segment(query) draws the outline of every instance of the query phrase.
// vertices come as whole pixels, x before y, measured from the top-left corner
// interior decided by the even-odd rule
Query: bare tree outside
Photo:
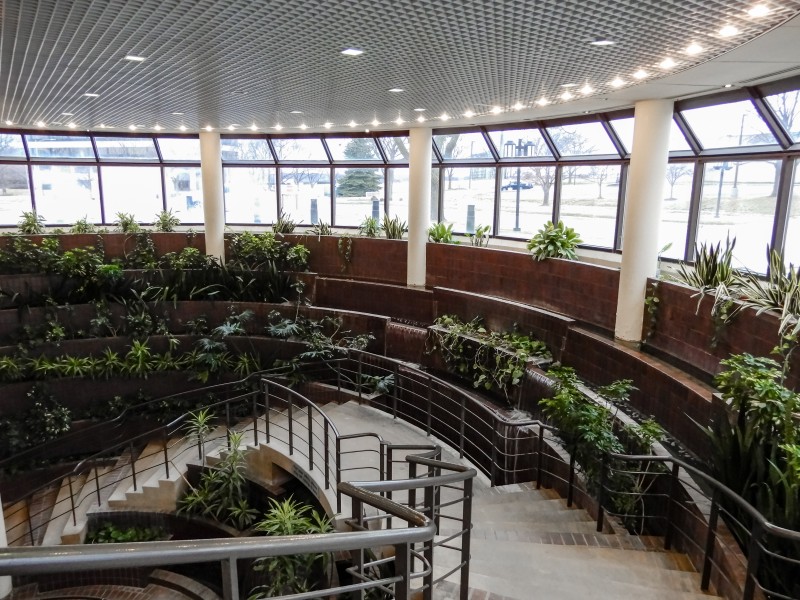
[[[675,200],[674,191],[674,187],[678,180],[687,175],[692,173],[692,168],[682,165],[673,165],[668,166],[666,173],[666,179],[670,187],[670,191],[668,200]]]

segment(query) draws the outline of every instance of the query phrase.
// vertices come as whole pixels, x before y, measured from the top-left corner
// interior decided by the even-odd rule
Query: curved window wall
[[[612,113],[536,122],[433,130],[431,221],[451,222],[456,233],[468,233],[487,225],[495,237],[527,241],[548,219],[561,220],[578,231],[587,247],[620,251],[627,169],[633,142],[633,109]],[[767,245],[784,246],[787,259],[800,264],[800,77],[676,103],[670,142],[670,160],[663,188],[659,242],[663,258],[693,260],[696,243],[714,243],[736,236],[738,266],[764,272]],[[133,213],[141,223],[152,222],[157,212],[170,208],[186,225],[203,225],[199,138],[191,135],[83,134],[0,131],[0,226],[14,226],[24,210],[36,209],[50,225],[69,225],[82,217],[104,226],[114,223],[118,212]],[[230,225],[271,224],[282,213],[304,227],[323,222],[340,227],[358,227],[366,217],[408,217],[408,138],[403,131],[350,134],[223,134],[221,144],[226,222]]]

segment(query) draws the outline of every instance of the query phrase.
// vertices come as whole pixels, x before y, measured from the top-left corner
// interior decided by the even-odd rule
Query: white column
[[[10,595],[12,588],[12,581],[10,576],[0,577],[0,598],[4,598]],[[0,548],[4,548],[8,547],[6,529],[3,515],[0,511]],[[2,502],[0,500],[0,506],[2,506]]]
[[[407,264],[407,285],[424,287],[426,280],[426,255],[427,231],[430,224],[432,144],[432,130],[428,128],[411,128],[409,138],[409,190]]]
[[[670,130],[673,111],[673,102],[668,100],[648,100],[636,102],[633,141],[627,184],[627,195],[624,214],[622,259],[615,329],[615,338],[624,343],[638,345],[641,339],[647,278],[656,275],[659,245],[659,227],[664,184],[668,160]]]
[[[203,131],[199,133],[200,143],[205,230],[206,254],[219,258],[220,262],[224,262],[224,233],[225,221],[223,187],[223,178],[220,137],[218,133]]]

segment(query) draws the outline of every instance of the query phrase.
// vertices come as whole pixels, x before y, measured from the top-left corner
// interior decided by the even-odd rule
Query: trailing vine
[[[352,261],[352,257],[353,239],[348,235],[343,235],[338,239],[337,246],[339,256],[342,261],[341,268],[342,272],[346,271]]]
[[[659,282],[655,281],[650,286],[644,302],[645,304],[645,310],[648,318],[646,331],[645,332],[645,341],[654,335],[657,326],[660,301],[658,296],[659,286]]]

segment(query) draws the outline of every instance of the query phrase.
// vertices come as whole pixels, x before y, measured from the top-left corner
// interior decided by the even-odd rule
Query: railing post
[[[265,441],[268,445],[270,442],[270,406],[269,385],[266,379],[262,379],[263,390],[264,394],[265,412],[264,419],[265,417]]]
[[[416,489],[413,488],[408,490],[408,506],[412,509],[416,510]],[[412,462],[413,463],[409,463],[409,479],[417,479],[417,464]]]
[[[573,450],[570,454],[568,488],[567,507],[572,507],[574,495],[574,482],[575,474],[576,450],[574,447]]]
[[[253,395],[252,409],[253,429],[254,442],[254,446],[259,446],[258,437],[258,430],[257,426],[258,418],[258,410],[257,412],[258,405],[257,401],[259,396],[255,393]]]
[[[469,478],[464,481],[463,488],[464,499],[462,506],[462,528],[464,532],[462,536],[461,547],[461,557],[460,600],[468,600],[469,590],[470,557],[472,503],[473,491],[473,479]]]
[[[600,534],[603,530],[604,511],[605,491],[607,477],[608,457],[607,453],[603,453],[601,460],[600,482],[598,496],[598,514],[596,527],[596,531]]]
[[[397,417],[398,395],[398,389],[400,384],[399,379],[399,368],[396,363],[394,366],[394,378],[393,395],[393,403],[392,414],[394,419],[398,418]]]
[[[432,400],[432,380],[431,376],[428,376],[428,384],[427,403],[426,426],[426,435],[429,436],[431,435],[431,422]]]
[[[708,592],[710,581],[716,535],[716,530],[719,513],[719,500],[720,492],[716,488],[713,493],[706,540],[701,581],[701,590]]]
[[[424,585],[423,600],[432,600],[434,560],[434,540],[430,540],[424,544],[424,551],[423,555],[428,563],[428,572],[423,579]],[[428,508],[427,512],[430,519],[434,521],[436,512],[435,509],[435,485],[430,485],[424,488],[424,503]]]
[[[169,467],[168,444],[168,434],[166,428],[162,428],[163,438],[163,450],[165,465],[166,478],[169,479],[170,475]]]
[[[70,497],[71,509],[73,520],[73,526],[77,526],[76,514],[76,510],[74,498],[72,475],[70,475],[67,477],[69,488],[69,493]]]
[[[32,519],[31,508],[32,504],[31,499],[31,495],[25,498],[26,505],[28,530],[30,541],[31,546],[35,546],[35,539],[33,526]]]
[[[310,405],[306,407],[307,412],[308,428],[308,450],[309,466],[309,470],[313,470],[314,466],[314,462],[313,458],[314,452],[313,442],[314,438],[313,433],[313,415],[312,408]]]
[[[329,426],[327,421],[323,421],[324,431],[324,458],[325,480],[325,489],[330,489],[330,459],[329,436]]]
[[[674,529],[672,519],[673,517],[674,507],[677,502],[677,496],[679,484],[679,465],[674,462],[672,469],[671,475],[668,501],[666,515],[666,529],[664,539],[664,546],[665,550],[670,550],[672,545],[673,529]]]
[[[464,456],[465,429],[466,409],[465,404],[466,400],[464,395],[460,393],[460,412],[459,435],[459,458],[463,458]]]
[[[363,367],[362,356],[359,352],[358,357],[358,370],[357,383],[358,397],[360,401],[362,398],[362,375]]]
[[[101,496],[99,478],[99,470],[97,466],[96,461],[93,468],[95,476],[95,481],[96,493],[98,508],[101,504]]]
[[[338,362],[340,363],[337,363],[337,368],[336,372],[337,376],[337,393],[340,394],[341,392],[341,378],[342,362]],[[337,394],[337,401],[339,401],[338,396]]]
[[[765,533],[764,524],[758,521],[753,525],[751,533],[751,538],[748,545],[747,559],[748,559],[745,584],[742,596],[743,600],[752,600],[754,595],[757,577],[762,554],[761,540]]]
[[[232,557],[221,561],[222,578],[223,588],[223,596],[224,600],[239,600],[240,596],[239,591],[237,565],[236,559]]]
[[[230,405],[230,401],[225,401],[226,436],[227,448],[229,452],[231,449],[231,436],[230,438],[231,430]]]
[[[335,439],[335,450],[336,454],[335,469],[336,474],[337,494],[337,512],[341,512],[341,493],[338,489],[338,485],[341,481],[341,439],[337,436]]]
[[[409,600],[410,596],[410,548],[408,543],[395,544],[395,571],[396,575],[402,576],[402,580],[397,582],[394,589],[395,595],[395,600]]]
[[[539,426],[539,430],[537,446],[537,466],[536,489],[540,489],[542,484],[543,470],[544,446],[544,427],[541,423]]]
[[[287,413],[288,415],[288,423],[289,445],[289,452],[290,456],[293,455],[294,448],[293,431],[293,404],[292,395],[290,391],[287,395],[288,409]]]
[[[490,469],[491,485],[498,485],[497,476],[496,466],[497,448],[497,433],[494,421],[492,424],[491,447],[491,462]]]
[[[130,462],[133,484],[133,488],[135,492],[137,489],[136,463],[136,461],[134,454],[134,448],[132,440],[129,445],[129,450],[131,457],[131,462]]]

